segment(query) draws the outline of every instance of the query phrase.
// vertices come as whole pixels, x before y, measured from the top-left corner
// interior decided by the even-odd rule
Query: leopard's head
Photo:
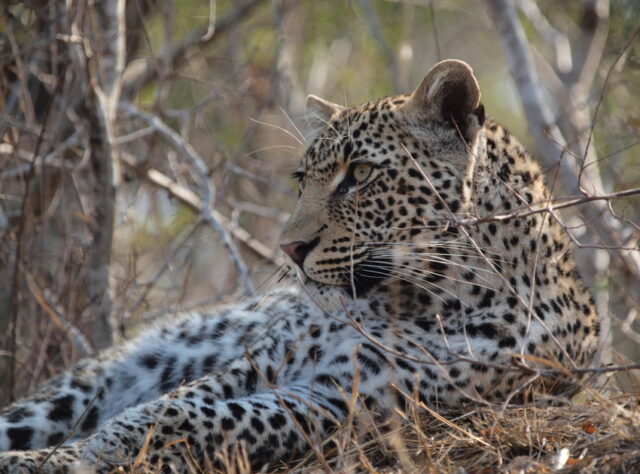
[[[474,144],[484,122],[484,109],[480,102],[480,90],[470,67],[462,61],[448,60],[435,64],[412,94],[385,98],[353,108],[346,108],[312,96],[307,99],[308,116],[318,131],[303,156],[296,176],[300,182],[300,196],[294,211],[282,230],[281,247],[291,259],[299,274],[304,275],[308,288],[325,299],[338,295],[362,296],[381,286],[392,274],[402,281],[404,258],[417,248],[427,245],[437,249],[439,240],[452,238],[445,223],[449,216],[466,212],[470,201],[467,182],[473,171]],[[443,272],[441,261],[436,258],[432,263]]]

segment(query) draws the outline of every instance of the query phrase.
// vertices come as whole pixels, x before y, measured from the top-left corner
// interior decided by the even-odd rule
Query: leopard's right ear
[[[334,115],[336,115],[347,108],[323,99],[314,95],[309,95],[306,100],[306,127],[304,133],[306,141],[311,141],[326,127]]]
[[[449,123],[458,129],[466,140],[471,140],[485,119],[483,106],[480,101],[480,89],[477,81],[470,66],[463,61],[450,59],[442,61],[433,66],[412,94],[406,106],[410,112],[425,118]]]

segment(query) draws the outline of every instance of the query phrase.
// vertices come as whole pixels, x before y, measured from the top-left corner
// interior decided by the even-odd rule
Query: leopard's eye
[[[371,174],[373,170],[373,166],[367,163],[360,163],[355,165],[352,170],[352,174],[354,179],[357,183],[361,183],[367,180]]]

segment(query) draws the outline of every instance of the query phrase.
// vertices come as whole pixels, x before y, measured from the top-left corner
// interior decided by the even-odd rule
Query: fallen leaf
[[[581,427],[584,432],[588,434],[593,434],[597,432],[596,428],[591,421],[587,421],[583,423]]]

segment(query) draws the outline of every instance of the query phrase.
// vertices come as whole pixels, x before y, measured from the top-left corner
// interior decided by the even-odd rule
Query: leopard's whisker
[[[455,281],[476,285],[476,283],[464,280],[460,280],[445,274],[442,274],[437,271],[423,269],[412,267],[411,265],[399,263],[400,264],[396,264],[397,267],[408,268],[427,274],[439,275],[444,276]],[[485,272],[493,274],[494,272],[492,270],[467,266],[459,265],[466,269],[475,276],[479,278],[488,284],[490,283],[488,280],[478,273],[475,272],[478,271]],[[451,263],[455,265],[455,263],[447,261],[446,263]]]
[[[487,289],[495,290],[494,288],[474,282],[467,281],[458,279],[446,274],[421,270],[410,267],[406,267],[404,270],[396,268],[388,270],[407,277],[412,277],[417,278],[421,277],[434,276],[464,284],[481,287]],[[459,296],[433,282],[427,281],[421,279],[419,280],[434,286],[448,293],[452,296],[457,298]],[[361,266],[369,268],[379,268],[377,267],[362,263]]]
[[[261,125],[274,128],[281,131],[290,137],[294,140],[299,144],[303,146],[306,145],[301,140],[288,130],[281,126],[274,124],[262,121],[259,120],[254,118],[250,118],[251,121],[260,125]]]
[[[378,251],[374,250],[369,253],[372,258],[392,258],[398,260],[423,261],[431,261],[443,263],[450,263],[459,266],[480,269],[481,267],[474,266],[465,261],[463,262],[455,261],[454,258],[460,258],[464,257],[471,260],[479,260],[486,261],[486,257],[476,256],[478,255],[454,254],[446,254],[423,252],[415,252],[399,255],[395,252],[391,251]],[[509,262],[502,260],[495,258],[491,258],[491,261],[505,264]]]
[[[471,268],[482,269],[479,267],[470,266],[466,263],[461,263],[445,258],[448,257],[466,257],[470,259],[479,259],[484,260],[484,258],[477,255],[451,254],[427,253],[420,252],[404,254],[398,257],[394,252],[372,251],[370,256],[383,258],[388,257],[397,257],[401,260],[424,261],[435,261],[443,263],[448,263],[466,268],[468,266]],[[491,270],[485,269],[482,271],[493,272]],[[492,261],[500,261],[497,259],[492,259]],[[507,263],[504,259],[501,263]]]
[[[412,284],[422,289],[439,300],[444,303],[446,300],[432,290],[410,279],[404,278],[400,276],[381,272],[370,269],[360,271],[365,276],[386,276],[394,278],[398,280],[407,282]]]
[[[371,254],[377,256],[399,257],[402,258],[413,256],[431,256],[443,258],[452,257],[462,258],[465,257],[471,259],[479,259],[485,261],[489,259],[493,262],[498,262],[507,264],[509,260],[495,256],[470,253],[446,253],[435,252],[417,251],[404,252],[399,254],[392,249],[374,249],[376,248],[370,250]]]
[[[289,123],[297,133],[302,141],[302,142],[306,142],[306,139],[304,135],[292,119],[287,111],[281,106],[279,106],[280,111],[282,112],[287,119]]]
[[[397,277],[399,275],[403,277],[410,278],[414,278],[418,279],[416,275],[411,272],[403,271],[396,268],[389,269],[389,276]],[[437,288],[455,298],[458,299],[458,295],[455,294],[451,291],[433,282],[426,281],[422,279],[418,280]],[[367,272],[368,270],[381,268],[378,266],[371,266],[365,263],[361,263],[360,266],[367,268]],[[414,284],[424,289],[424,288],[412,280],[404,280]],[[437,275],[434,273],[430,273],[430,275],[442,276],[445,278],[449,278],[442,275]]]
[[[390,242],[382,244],[377,242],[365,243],[366,247],[374,248],[386,246],[392,248],[395,246],[410,248],[442,248],[470,252],[474,254],[482,255],[486,254],[501,255],[501,253],[497,251],[493,251],[486,248],[480,248],[480,252],[474,247],[463,243],[459,243],[444,245],[435,245],[432,243],[390,243]]]
[[[270,146],[262,147],[252,151],[245,154],[245,156],[250,156],[261,152],[270,150],[275,149],[283,149],[290,152],[294,155],[296,155],[300,152],[300,148],[288,145],[272,145]]]

